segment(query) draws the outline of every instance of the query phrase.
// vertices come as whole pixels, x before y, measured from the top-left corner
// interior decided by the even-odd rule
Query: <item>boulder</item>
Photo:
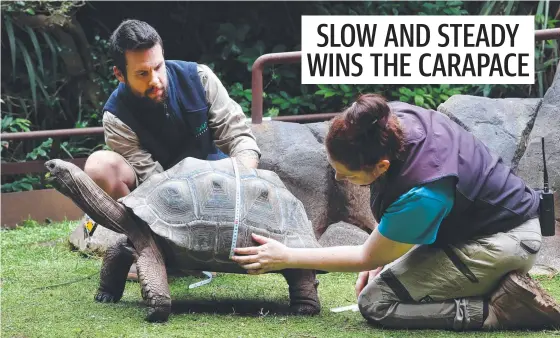
[[[526,148],[517,168],[517,174],[521,177],[533,188],[543,188],[543,168],[541,137],[545,138],[545,149],[546,159],[549,181],[549,185],[554,192],[555,197],[556,237],[543,237],[543,247],[538,255],[537,263],[550,267],[560,271],[560,67],[558,67],[556,73],[553,83],[545,94],[535,120],[534,125],[529,135]]]
[[[328,128],[329,122],[323,122],[303,124],[275,121],[268,121],[251,127],[255,135],[262,154],[259,168],[275,171],[292,193],[301,200],[314,227],[318,239],[329,225],[342,220],[364,229],[374,229],[375,223],[369,205],[370,195],[368,187],[360,187],[344,182],[336,182],[334,178],[334,170],[328,162],[325,148],[323,144]]]
[[[329,165],[329,176],[332,181],[332,189],[329,204],[330,221],[344,221],[367,231],[373,230],[377,224],[372,213],[370,206],[370,188],[352,184],[346,181],[337,181],[334,179],[335,175],[335,170]],[[305,126],[311,130],[317,141],[323,144],[327,134],[330,122],[322,122],[306,124]],[[324,151],[326,157],[326,150],[323,146]]]
[[[438,107],[438,111],[444,113],[487,145],[490,150],[497,155],[501,156],[506,165],[515,167],[524,150],[524,145],[542,99],[520,99],[516,98],[494,99],[465,95],[454,95]]]
[[[519,163],[517,170],[517,174],[521,177],[533,188],[543,188],[543,158],[542,153],[541,138],[544,137],[545,143],[546,162],[549,180],[549,185],[555,193],[555,211],[557,220],[560,221],[560,198],[559,194],[560,190],[560,67],[558,67],[554,81],[551,87],[546,92],[536,118],[534,125],[528,138],[528,142],[524,154]]]
[[[324,247],[341,246],[345,246],[360,245],[364,243],[368,239],[369,235],[367,232],[355,226],[355,225],[341,221],[336,223],[329,225],[326,230],[319,239],[319,243]]]
[[[312,223],[317,238],[322,234],[329,223],[328,214],[328,205],[331,182],[329,167],[323,147],[317,140],[308,128],[302,124],[276,121],[266,121],[261,124],[255,124],[251,126],[262,154],[259,167],[277,173],[289,191],[297,197],[303,204],[309,219]]]

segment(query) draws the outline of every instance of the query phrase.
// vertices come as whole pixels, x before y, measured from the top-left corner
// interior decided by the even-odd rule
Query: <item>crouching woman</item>
[[[481,142],[443,114],[404,103],[388,103],[380,96],[368,94],[362,96],[331,123],[325,142],[329,161],[336,172],[336,179],[371,187],[371,208],[379,224],[363,245],[312,249],[293,249],[267,238],[253,235],[260,246],[236,249],[235,261],[254,275],[289,268],[298,268],[345,272],[360,272],[356,284],[359,308],[366,320],[391,328],[414,328],[468,330],[473,329],[511,329],[560,327],[560,307],[528,274],[541,247],[541,232],[538,217],[539,194],[530,188]]]

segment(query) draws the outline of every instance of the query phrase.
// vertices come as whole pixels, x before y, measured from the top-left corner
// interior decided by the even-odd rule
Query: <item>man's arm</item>
[[[206,99],[209,105],[209,126],[212,132],[217,147],[225,153],[238,158],[247,167],[255,168],[258,166],[261,152],[256,142],[256,139],[250,128],[245,121],[246,117],[244,114],[240,105],[230,98],[226,89],[218,78],[207,65],[198,65],[198,73],[206,93]]]
[[[163,172],[163,168],[158,162],[153,159],[152,155],[141,147],[139,139],[132,129],[110,112],[104,111],[103,122],[105,142],[110,149],[124,157],[130,163],[134,170],[138,179],[138,185],[154,174]]]

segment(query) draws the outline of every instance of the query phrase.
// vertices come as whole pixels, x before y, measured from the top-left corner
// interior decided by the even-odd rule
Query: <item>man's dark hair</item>
[[[157,44],[159,44],[163,51],[163,46],[162,39],[154,28],[145,22],[137,20],[125,20],[117,27],[110,37],[109,44],[110,55],[112,58],[115,65],[123,74],[126,78],[126,65],[125,52],[128,50],[143,50],[152,48]]]

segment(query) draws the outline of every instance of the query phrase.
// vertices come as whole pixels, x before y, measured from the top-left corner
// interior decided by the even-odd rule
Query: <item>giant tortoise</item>
[[[100,284],[95,300],[102,302],[118,302],[123,295],[128,270],[135,259],[143,297],[148,307],[147,321],[166,321],[170,315],[171,305],[166,266],[184,270],[203,270],[234,273],[247,273],[239,265],[230,259],[234,247],[245,247],[257,244],[251,239],[251,232],[276,239],[290,247],[320,247],[301,202],[290,193],[277,175],[272,171],[246,168],[238,161],[232,158],[213,161],[186,158],[168,170],[152,176],[125,197],[115,201],[90,179],[80,168],[69,162],[57,159],[46,162],[51,181],[58,190],[70,198],[96,222],[128,237],[107,249],[100,274]],[[280,270],[289,285],[291,313],[311,315],[321,311],[317,291],[316,272],[311,270]],[[233,242],[235,232],[238,238]]]

